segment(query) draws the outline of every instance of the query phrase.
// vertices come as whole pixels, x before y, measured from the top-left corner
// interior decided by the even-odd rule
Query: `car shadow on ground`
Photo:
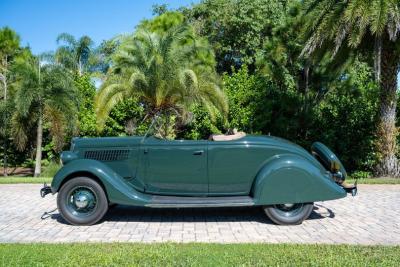
[[[107,221],[120,222],[140,222],[144,223],[149,222],[159,222],[163,223],[174,222],[251,222],[270,224],[274,223],[266,216],[261,207],[247,207],[215,208],[164,208],[162,209],[117,205],[112,207],[111,207],[103,219],[99,223]],[[318,220],[335,217],[334,212],[321,204],[315,204],[314,209],[308,220]],[[61,216],[59,213],[53,213],[50,218],[64,224],[68,224]]]
[[[330,209],[323,205],[318,203],[319,204],[314,204],[314,206],[313,211],[308,219],[309,220],[321,219],[328,218],[333,218],[335,217],[335,213]]]

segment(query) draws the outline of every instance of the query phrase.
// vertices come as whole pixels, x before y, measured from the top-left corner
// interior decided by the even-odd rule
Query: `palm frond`
[[[18,112],[14,112],[14,113],[11,119],[11,130],[13,138],[13,142],[16,146],[16,147],[19,151],[23,151],[28,143],[29,139],[28,140],[29,133],[30,133],[37,118],[37,114],[33,113],[30,114],[30,116],[24,116]]]
[[[65,143],[66,129],[65,130],[66,121],[66,117],[64,112],[54,107],[46,105],[43,113],[44,119],[45,121],[50,123],[50,133],[54,146],[54,150],[59,153],[62,149]]]
[[[58,44],[63,43],[64,43],[70,46],[75,46],[77,42],[75,38],[70,34],[66,33],[62,33],[57,36],[56,41]]]
[[[128,88],[127,84],[121,83],[113,83],[111,84],[106,84],[101,87],[95,98],[95,112],[96,112],[99,129],[101,129],[104,127],[107,117],[114,106],[123,100]]]
[[[104,85],[99,91],[96,97],[96,109],[99,125],[103,125],[107,116],[112,108],[126,97],[138,94],[148,109],[148,114],[173,114],[184,119],[193,104],[203,104],[212,116],[218,111],[225,115],[228,108],[226,99],[223,92],[215,82],[213,69],[204,66],[204,62],[202,58],[193,63],[191,59],[202,52],[205,58],[210,55],[204,43],[195,42],[192,29],[185,25],[173,28],[163,34],[157,34],[142,30],[137,31],[134,35],[120,37],[120,45],[115,54],[113,67]]]
[[[395,0],[374,0],[370,1],[360,0],[345,1],[323,0],[310,0],[305,2],[304,7],[304,16],[306,21],[303,31],[304,37],[307,41],[301,53],[302,57],[306,56],[308,57],[324,47],[328,48],[327,53],[331,51],[334,57],[345,42],[348,47],[354,48],[358,47],[366,40],[374,39],[375,37],[379,38],[387,33],[391,41],[395,41],[400,31],[400,20],[399,3]],[[334,43],[334,47],[332,48],[331,43]]]

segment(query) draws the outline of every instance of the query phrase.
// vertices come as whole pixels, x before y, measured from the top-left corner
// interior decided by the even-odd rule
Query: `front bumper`
[[[43,199],[47,194],[52,193],[52,190],[50,186],[48,186],[45,182],[43,186],[40,190],[40,194]]]

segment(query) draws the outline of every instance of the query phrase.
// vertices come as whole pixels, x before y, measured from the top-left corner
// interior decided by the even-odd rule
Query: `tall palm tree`
[[[142,99],[149,116],[177,114],[183,118],[194,103],[201,103],[213,117],[219,110],[223,115],[227,114],[227,102],[224,94],[217,84],[216,74],[203,67],[200,61],[193,63],[190,59],[203,48],[198,46],[195,41],[189,44],[182,41],[192,38],[191,33],[185,26],[173,28],[161,35],[144,30],[140,30],[134,35],[123,37],[115,56],[113,67],[95,100],[96,110],[100,126],[104,124],[109,112],[117,103],[130,96],[136,95]]]
[[[7,101],[8,99],[8,87],[9,69],[12,59],[19,51],[20,39],[16,32],[11,29],[6,27],[0,29],[0,89],[2,89],[0,93],[2,100],[0,104],[1,112],[0,110],[1,118],[0,132],[4,139],[3,166],[3,175],[8,177],[7,162],[7,146],[9,135],[8,127],[9,125],[9,120],[8,115],[10,112],[8,108],[9,105]]]
[[[76,40],[75,37],[67,33],[61,33],[57,38],[57,43],[60,44],[55,53],[55,61],[62,64],[65,67],[72,70],[77,71],[80,76],[86,71],[89,65],[89,60],[91,55],[93,51],[93,42],[91,38],[87,36],[83,36]]]
[[[332,1],[328,0],[307,0],[305,4],[305,34],[307,41],[302,53],[306,56],[314,55],[321,56],[330,54],[332,58],[343,58],[353,52],[368,55],[373,55],[376,80],[380,87],[380,105],[379,120],[377,132],[377,149],[379,160],[376,170],[378,176],[400,176],[400,167],[396,158],[397,148],[396,140],[397,130],[395,124],[396,120],[397,86],[397,76],[400,65],[400,41],[398,37],[400,30],[400,2],[393,0],[373,0],[369,1],[351,0]]]
[[[28,137],[31,131],[36,128],[36,152],[34,176],[39,176],[41,172],[42,144],[44,123],[48,124],[50,134],[54,143],[56,151],[60,151],[64,143],[66,128],[72,128],[77,112],[77,93],[72,78],[65,69],[58,65],[49,65],[41,66],[40,61],[36,58],[31,58],[28,60],[20,60],[16,62],[15,69],[17,78],[15,84],[16,89],[15,104],[16,110],[12,118],[12,130],[15,144],[19,150],[24,150],[28,142]]]

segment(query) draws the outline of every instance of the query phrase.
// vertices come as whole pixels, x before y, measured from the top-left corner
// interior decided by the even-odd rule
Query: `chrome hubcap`
[[[75,201],[75,206],[80,209],[87,207],[89,203],[89,200],[87,196],[82,193],[78,193],[78,195],[74,197]]]
[[[295,204],[290,204],[286,203],[288,204],[283,204],[284,207],[288,209],[292,208],[294,205]]]
[[[68,208],[73,215],[80,217],[84,217],[89,215],[93,213],[96,207],[97,202],[97,198],[96,195],[92,189],[88,187],[83,186],[79,186],[71,190],[68,196]]]

